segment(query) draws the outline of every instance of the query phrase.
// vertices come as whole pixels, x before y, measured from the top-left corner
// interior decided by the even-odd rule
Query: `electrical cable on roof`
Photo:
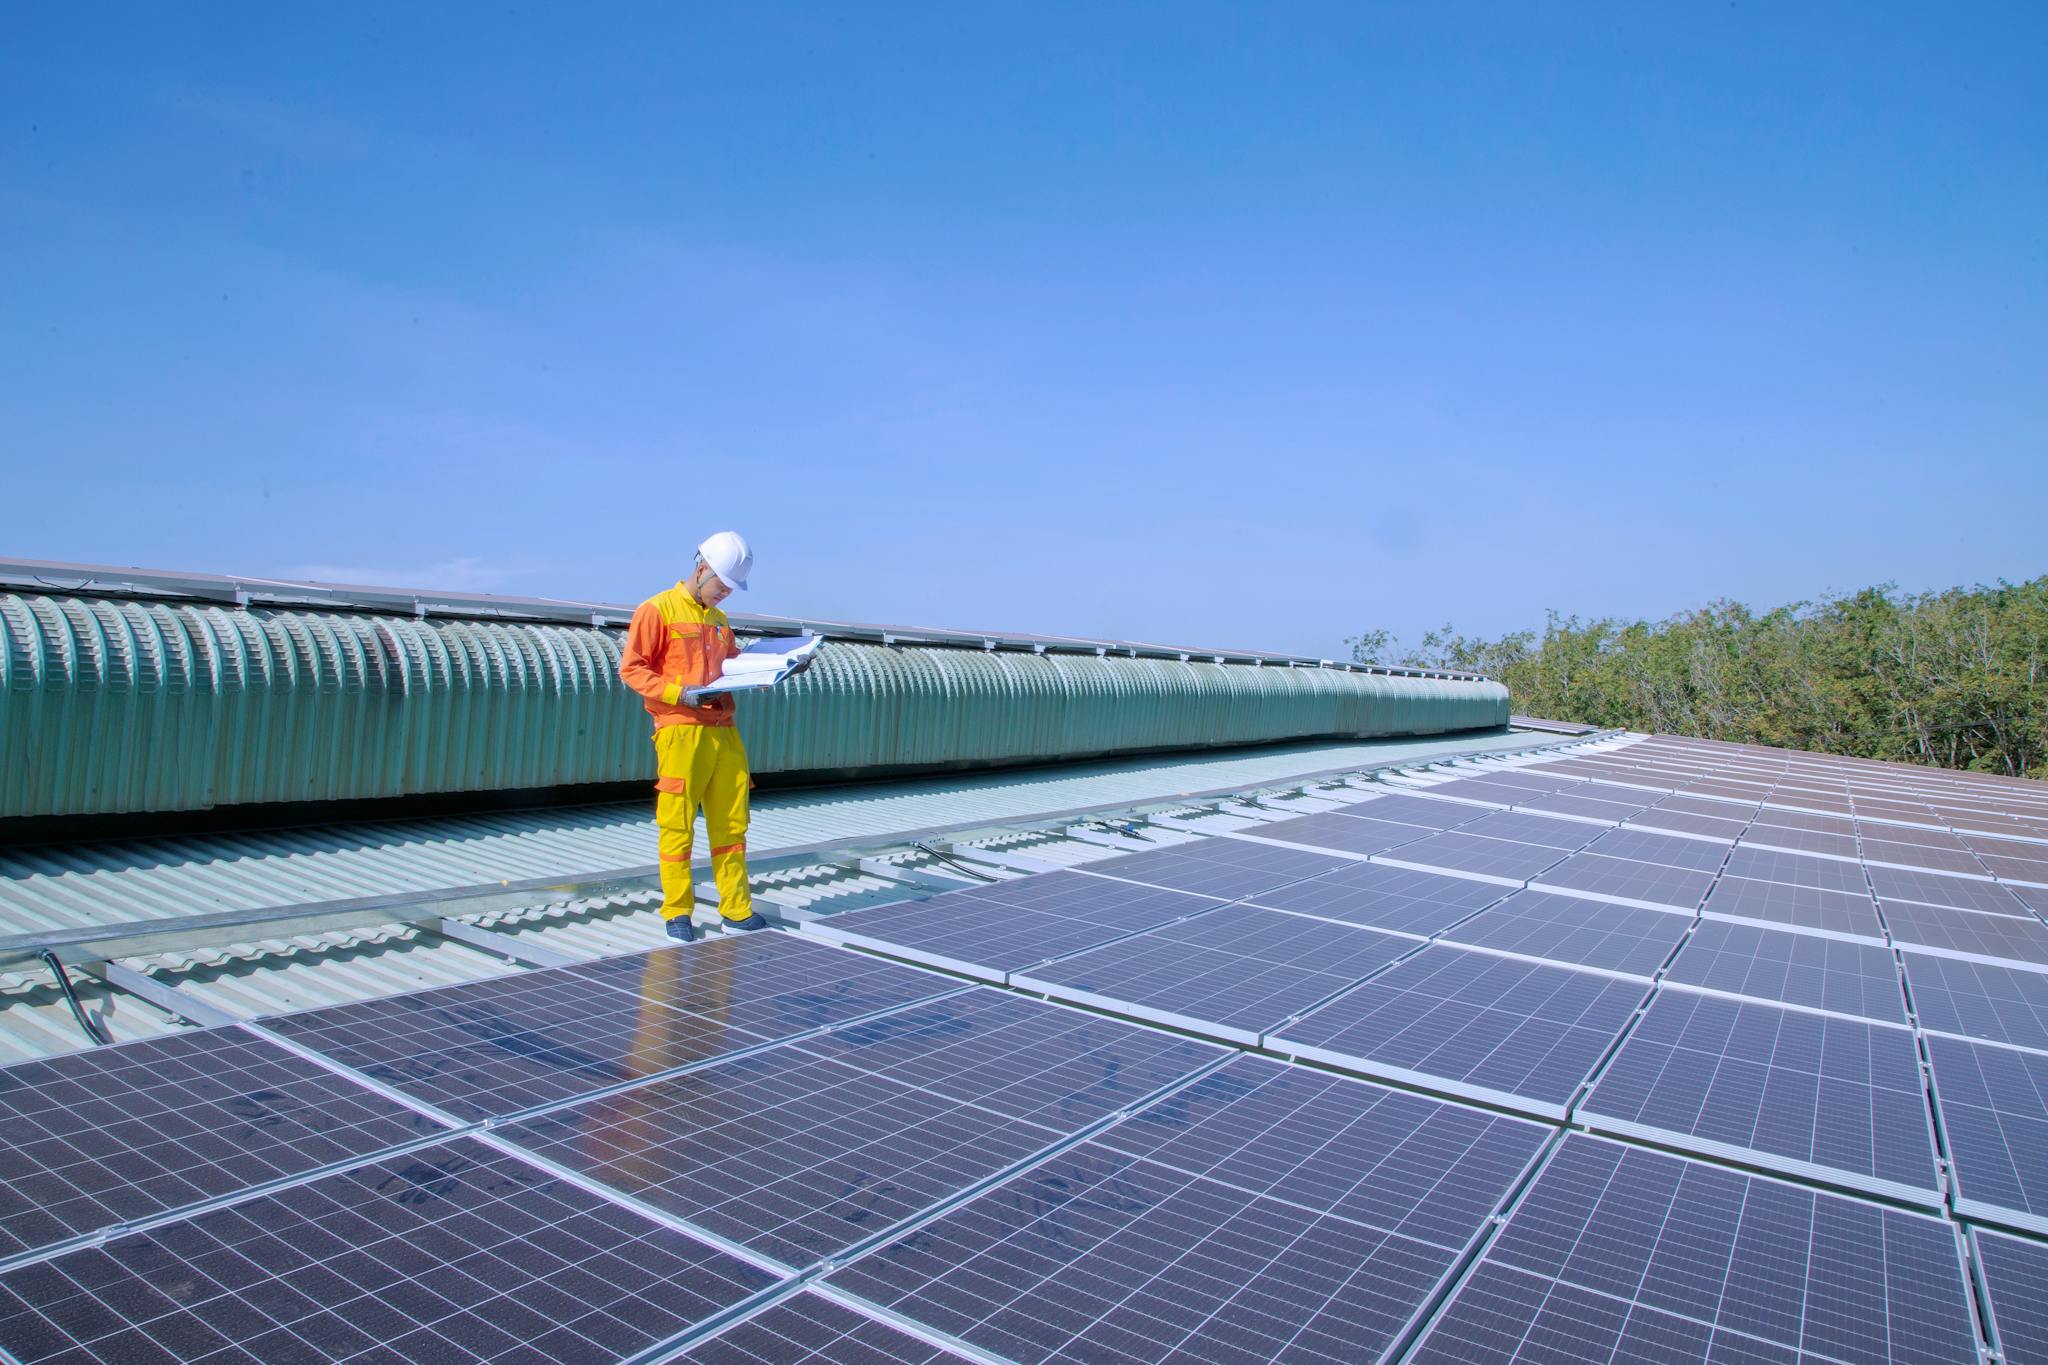
[[[913,841],[910,846],[916,850],[950,865],[964,874],[984,882],[992,883],[1001,879],[985,875],[971,868],[930,846],[920,842]]]
[[[61,962],[55,953],[47,948],[39,952],[40,958],[51,971],[76,1021],[95,1045],[107,1045],[111,1041],[86,1013]]]

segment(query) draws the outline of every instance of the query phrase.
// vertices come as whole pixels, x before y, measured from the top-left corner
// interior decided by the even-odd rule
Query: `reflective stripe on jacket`
[[[725,660],[740,652],[731,627],[723,611],[703,606],[680,584],[643,602],[635,611],[627,632],[620,668],[621,679],[642,697],[656,727],[683,725],[731,726],[734,722],[734,700],[729,696],[714,697],[695,707],[680,701],[683,690],[712,682],[720,676]]]

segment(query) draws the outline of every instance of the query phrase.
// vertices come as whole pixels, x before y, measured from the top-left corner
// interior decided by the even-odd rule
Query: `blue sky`
[[[733,525],[758,548],[752,610],[1336,653],[1358,629],[1506,631],[1564,612],[1661,616],[1724,595],[1766,605],[1891,579],[1912,590],[2048,572],[2048,13],[2039,6],[1761,5],[968,5],[11,7],[0,32],[0,554],[251,574],[307,575],[633,601],[675,579],[702,533]]]

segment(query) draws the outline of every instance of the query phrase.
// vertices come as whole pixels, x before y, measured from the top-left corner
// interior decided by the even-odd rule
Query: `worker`
[[[748,544],[737,532],[720,531],[700,544],[690,577],[639,605],[629,624],[620,669],[624,683],[642,696],[653,721],[657,768],[656,803],[663,916],[668,936],[687,943],[695,939],[690,861],[696,812],[704,813],[721,918],[727,930],[750,931],[765,927],[766,920],[753,910],[744,857],[751,781],[746,754],[734,721],[735,702],[730,695],[711,696],[693,705],[682,694],[719,678],[725,661],[739,652],[731,626],[719,605],[733,590],[745,589],[754,558]]]

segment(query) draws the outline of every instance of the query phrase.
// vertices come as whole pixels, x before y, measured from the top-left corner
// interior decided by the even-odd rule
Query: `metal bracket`
[[[146,973],[116,962],[104,961],[81,965],[80,970],[127,994],[133,995],[175,1016],[201,1027],[214,1027],[238,1023],[241,1016],[194,998]]]
[[[443,917],[432,928],[442,936],[531,967],[546,968],[575,965],[580,959],[537,945],[524,943],[514,936],[505,934],[457,919]]]

